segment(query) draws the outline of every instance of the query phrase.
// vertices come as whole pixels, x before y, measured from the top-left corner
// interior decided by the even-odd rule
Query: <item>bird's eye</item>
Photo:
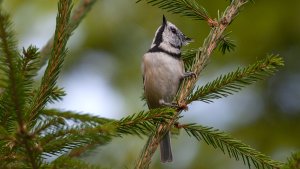
[[[173,27],[170,28],[170,29],[172,33],[176,34],[177,32],[175,28]]]

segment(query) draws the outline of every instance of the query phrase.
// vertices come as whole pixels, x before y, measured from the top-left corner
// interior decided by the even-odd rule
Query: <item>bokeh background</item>
[[[248,87],[236,94],[209,104],[196,102],[189,106],[189,111],[185,112],[181,122],[196,123],[229,132],[235,137],[277,160],[285,161],[291,153],[300,150],[300,25],[300,0],[283,1],[279,0],[266,1],[258,0],[253,3],[248,3],[227,31],[232,31],[231,36],[237,46],[236,51],[223,55],[219,52],[215,51],[206,69],[202,72],[199,85],[203,85],[220,75],[252,63],[268,54],[279,54],[284,57],[285,67],[272,77]],[[196,41],[186,48],[199,48],[209,31],[208,25],[204,22],[171,14],[143,3],[135,3],[135,0],[99,0],[75,32],[68,44],[69,51],[59,83],[65,89],[67,93],[62,102],[47,106],[48,107],[87,113],[109,118],[119,119],[133,113],[147,109],[140,97],[142,93],[142,81],[140,67],[141,57],[148,50],[157,27],[161,24],[163,14],[186,34]],[[45,45],[54,32],[57,1],[37,0],[24,1],[16,0],[5,0],[3,6],[13,17],[14,25],[21,48],[33,44],[40,48]],[[173,150],[175,161],[169,164],[160,165],[159,152],[155,154],[152,164],[152,168],[197,169],[244,169],[249,168],[243,165],[242,161],[237,162],[213,147],[190,137],[182,131],[179,135],[172,137]],[[83,156],[83,160],[109,168],[132,168],[147,138],[142,138],[131,136],[126,136],[122,138],[116,138],[109,144],[90,151]],[[217,17],[218,9],[221,13],[229,2],[224,0],[212,1],[197,1],[204,6],[213,18]]]

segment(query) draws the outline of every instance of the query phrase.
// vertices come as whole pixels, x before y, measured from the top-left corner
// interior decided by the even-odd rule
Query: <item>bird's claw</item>
[[[178,108],[178,104],[174,103],[170,103],[163,101],[165,100],[160,100],[159,103],[161,105],[169,107]]]
[[[170,103],[163,101],[165,100],[160,100],[159,103],[161,105],[177,109],[178,110],[183,110],[187,111],[188,110],[188,106],[186,104],[178,103],[173,103],[175,102]]]
[[[188,108],[187,104],[181,104],[183,103],[179,104],[178,102],[178,109],[181,110],[187,111],[188,109]]]
[[[175,122],[174,125],[177,129],[180,129],[185,127],[187,125],[182,125],[178,122]]]
[[[189,78],[190,77],[195,78],[198,76],[193,72],[185,72],[183,76],[183,78]]]

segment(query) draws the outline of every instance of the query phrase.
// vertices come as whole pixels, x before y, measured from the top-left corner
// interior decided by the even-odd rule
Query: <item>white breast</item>
[[[148,104],[149,108],[161,107],[158,100],[162,99],[166,102],[171,103],[173,100],[178,90],[182,76],[183,78],[184,69],[182,60],[173,57],[161,52],[156,52],[154,53],[146,53],[143,58],[143,66],[142,66],[144,78],[144,86],[146,99]]]

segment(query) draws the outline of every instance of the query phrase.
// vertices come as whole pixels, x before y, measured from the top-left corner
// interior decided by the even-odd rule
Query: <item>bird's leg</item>
[[[198,77],[197,76],[194,72],[188,72],[190,71],[186,72],[183,74],[183,79],[191,77],[194,78]]]
[[[180,111],[181,110],[187,111],[188,109],[188,108],[187,104],[183,103],[179,103],[177,104]]]
[[[175,102],[170,103],[166,102],[162,99],[160,99],[159,102],[159,104],[165,106],[174,108],[180,110],[188,110],[188,106],[185,104],[173,103]]]
[[[176,108],[176,109],[179,108],[178,104],[174,103],[170,103],[166,102],[162,99],[160,99],[159,102],[159,104],[164,106]]]
[[[187,126],[183,124],[183,125],[178,122],[175,122],[174,125],[177,129],[180,129],[185,127]]]

